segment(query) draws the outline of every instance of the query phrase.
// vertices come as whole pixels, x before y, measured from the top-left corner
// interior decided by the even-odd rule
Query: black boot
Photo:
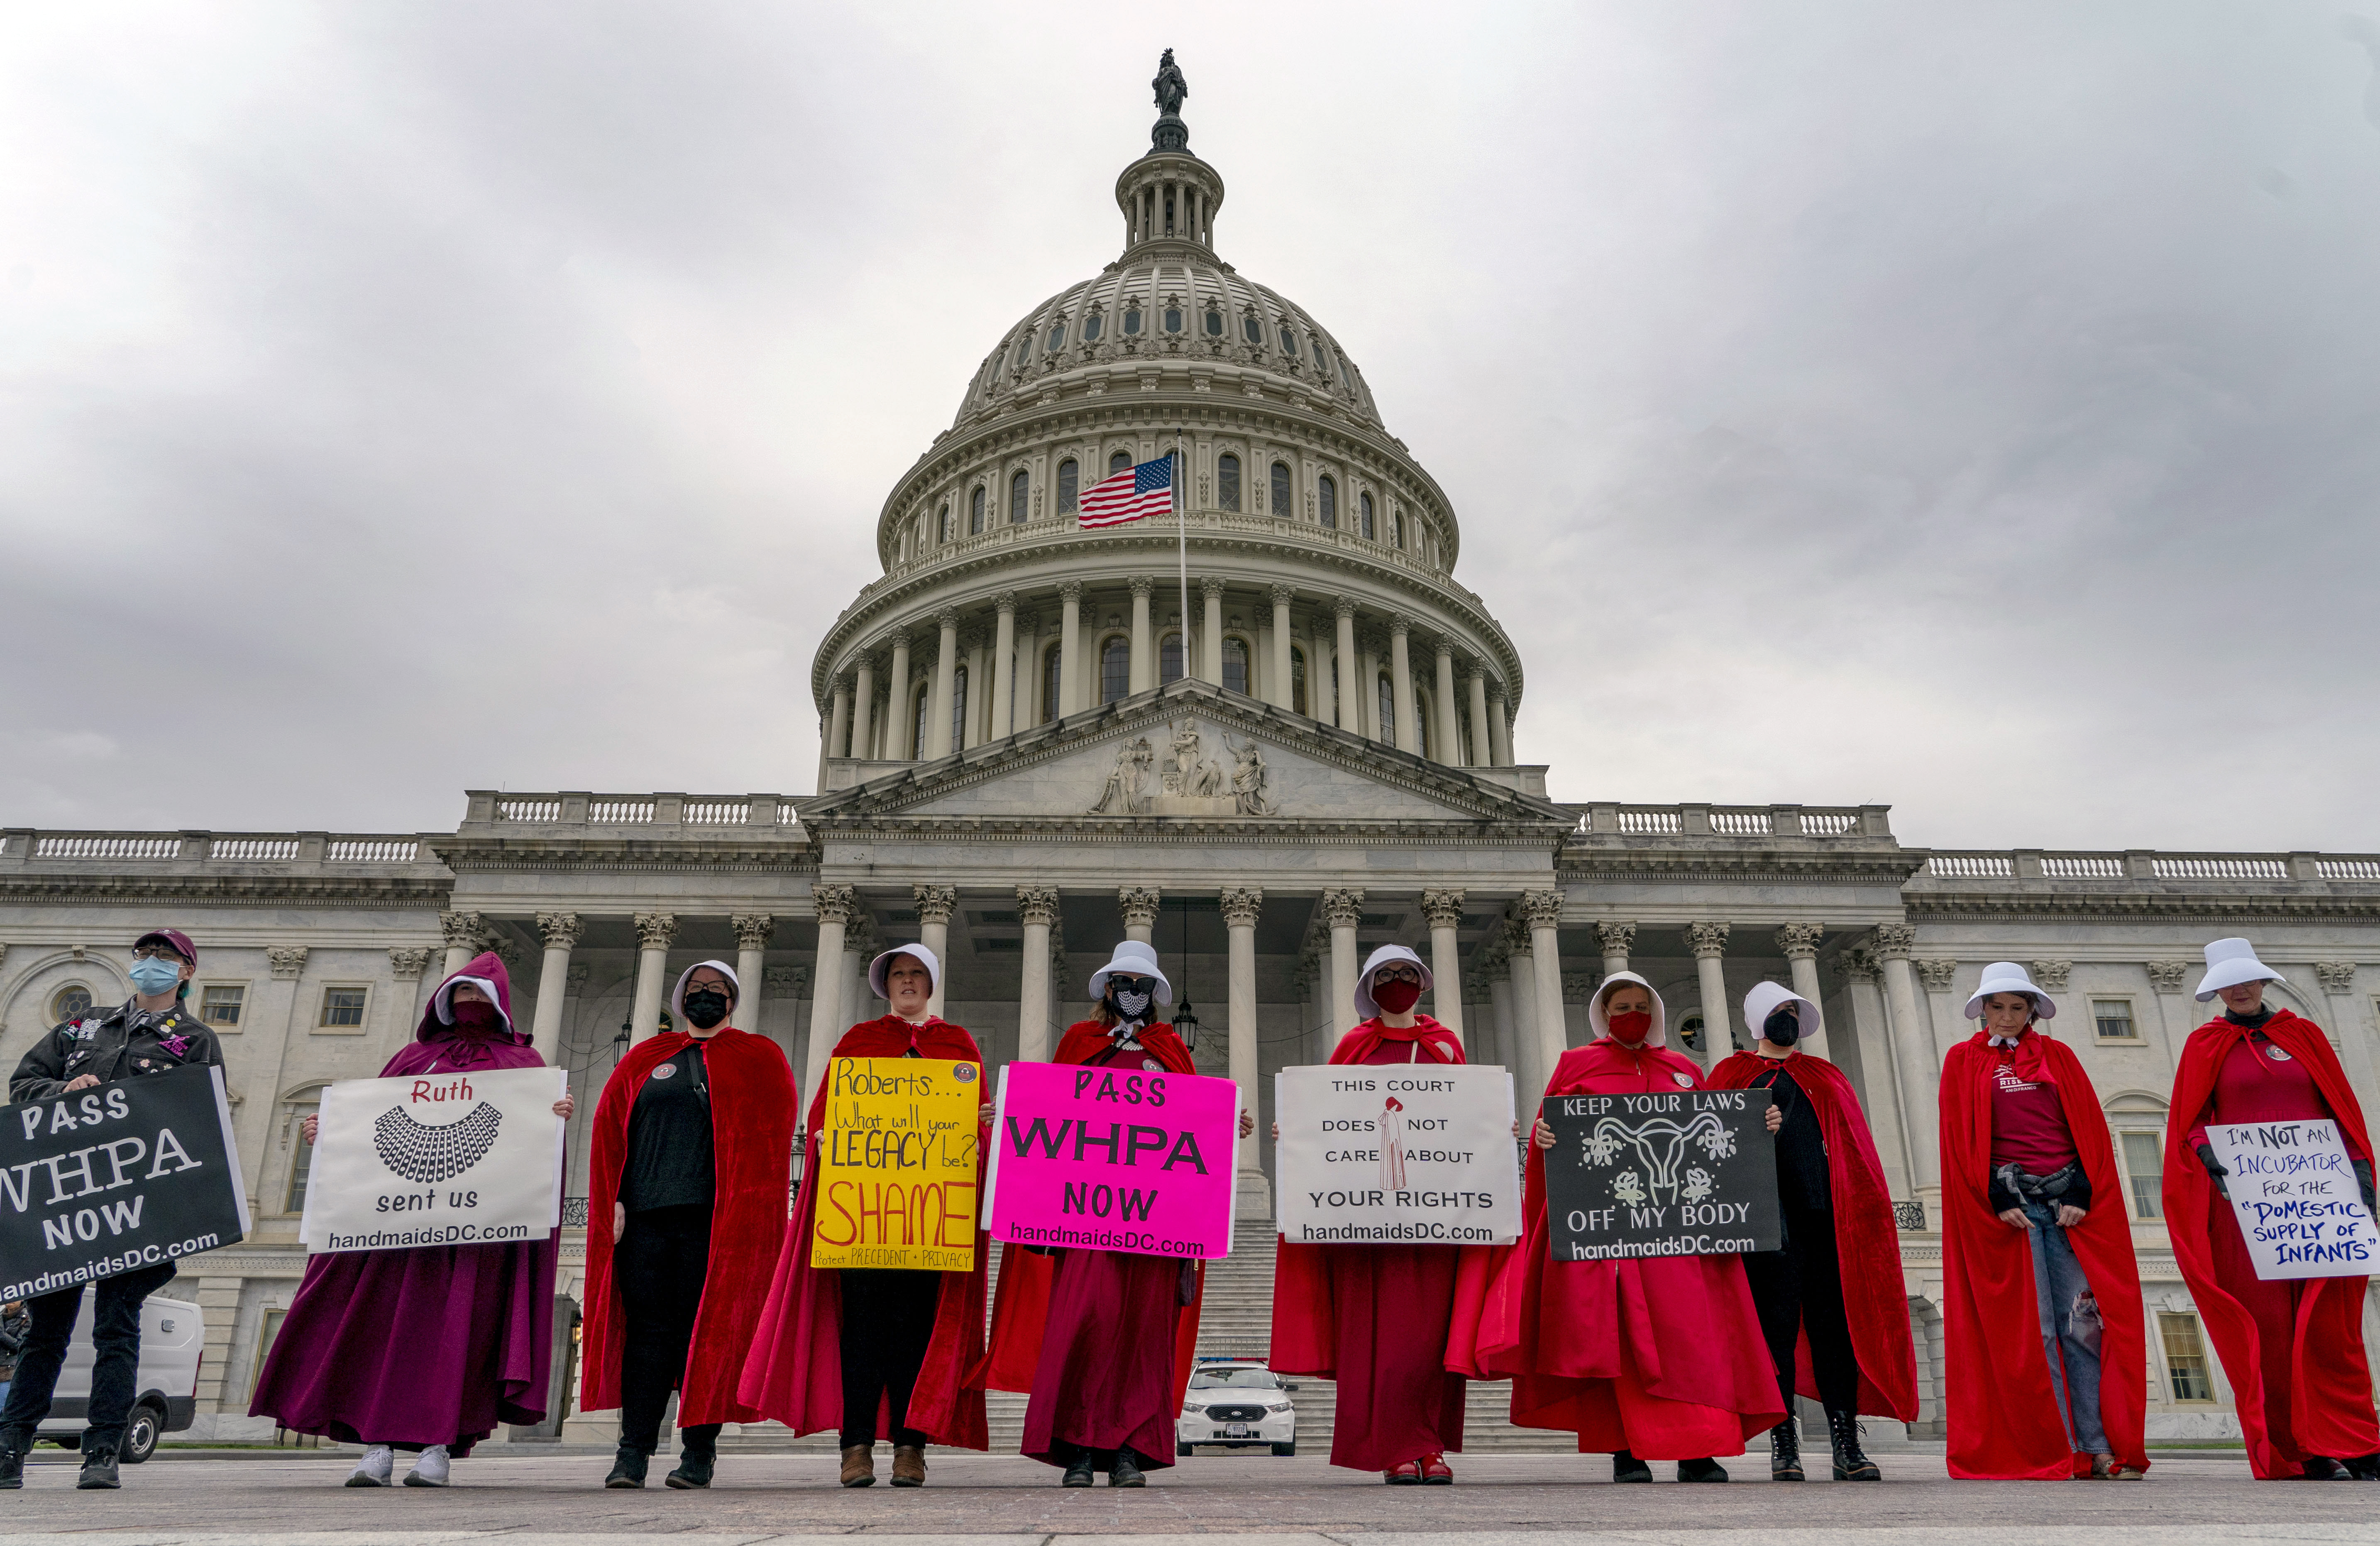
[[[1771,1479],[1778,1481],[1802,1481],[1805,1479],[1799,1450],[1797,1424],[1793,1417],[1789,1416],[1769,1431],[1771,1449]]]
[[[1653,1479],[1650,1465],[1623,1449],[1613,1455],[1613,1479],[1615,1483],[1649,1483]]]
[[[1140,1468],[1136,1453],[1128,1446],[1118,1446],[1108,1478],[1110,1487],[1139,1488],[1145,1486],[1145,1478]]]
[[[2335,1459],[2324,1456],[2308,1456],[2302,1463],[2302,1473],[2306,1479],[2345,1479],[2342,1469]]]
[[[686,1433],[679,1464],[664,1478],[665,1487],[675,1490],[708,1489],[711,1483],[716,1461],[716,1432],[698,1438],[690,1429]]]
[[[649,1459],[647,1453],[624,1441],[618,1445],[613,1465],[603,1484],[607,1489],[640,1489],[645,1486]]]
[[[2344,1464],[2350,1479],[2380,1480],[2380,1454],[2348,1458]]]
[[[1681,1460],[1677,1466],[1676,1479],[1682,1483],[1725,1483],[1730,1479],[1723,1467],[1711,1457]]]
[[[1854,1411],[1828,1407],[1826,1414],[1832,1450],[1833,1476],[1836,1480],[1881,1480],[1881,1470],[1861,1451],[1858,1418]]]
[[[23,1430],[0,1430],[0,1490],[19,1490],[22,1486],[22,1472],[27,1454],[31,1446],[32,1433]]]
[[[1094,1485],[1095,1455],[1088,1448],[1077,1448],[1063,1475],[1061,1485],[1066,1488],[1088,1488]]]
[[[120,1487],[116,1446],[108,1445],[85,1452],[77,1488],[86,1490],[115,1490]]]

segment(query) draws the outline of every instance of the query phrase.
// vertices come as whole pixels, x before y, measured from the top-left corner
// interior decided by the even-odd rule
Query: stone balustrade
[[[0,830],[0,866],[20,868],[62,862],[113,866],[129,863],[234,871],[260,864],[309,867],[397,867],[437,864],[416,834],[334,834],[326,833],[219,834],[196,829],[178,833],[63,831],[12,828]]]
[[[504,827],[728,827],[799,828],[796,800],[783,795],[604,794],[586,792],[526,793],[469,791],[462,832],[477,832]]]
[[[2025,882],[2337,883],[2380,883],[2380,858],[2301,852],[2277,853],[2119,851],[2071,851],[2018,848],[1992,850],[1933,850],[1919,878],[1920,883]]]
[[[1816,838],[1820,839],[1891,838],[1887,806],[1815,807],[1793,805],[1738,806],[1691,803],[1658,805],[1591,802],[1572,808],[1581,812],[1576,839],[1642,838],[1725,839]]]

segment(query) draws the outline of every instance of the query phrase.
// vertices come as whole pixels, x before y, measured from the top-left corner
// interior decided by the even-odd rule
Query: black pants
[[[614,1284],[623,1309],[625,1340],[621,1365],[622,1443],[650,1455],[659,1447],[661,1424],[672,1393],[682,1382],[707,1273],[712,1211],[709,1204],[631,1211],[613,1254]],[[715,1423],[682,1428],[684,1450],[692,1455],[713,1453],[721,1425]]]
[[[95,1289],[92,1333],[95,1358],[81,1450],[88,1455],[119,1448],[136,1394],[142,1301],[175,1277],[176,1266],[169,1261],[99,1281]],[[0,1427],[28,1436],[48,1416],[55,1386],[79,1311],[84,1287],[79,1285],[28,1299],[31,1324],[4,1407],[0,1407]]]
[[[941,1281],[941,1272],[917,1270],[842,1269],[840,1347],[844,1404],[840,1441],[844,1448],[875,1442],[880,1397],[888,1403],[894,1444],[925,1447],[929,1436],[905,1425],[907,1406],[931,1339]]]
[[[1855,1410],[1858,1397],[1858,1367],[1845,1311],[1832,1213],[1788,1207],[1783,1210],[1786,1241],[1779,1251],[1746,1254],[1742,1260],[1789,1414],[1793,1410],[1797,1333],[1805,1331],[1822,1405],[1831,1410]]]

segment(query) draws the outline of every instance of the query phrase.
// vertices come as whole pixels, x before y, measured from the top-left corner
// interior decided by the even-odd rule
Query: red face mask
[[[1611,1015],[1609,1018],[1609,1029],[1613,1037],[1622,1041],[1634,1042],[1643,1041],[1651,1028],[1652,1016],[1648,1011],[1628,1011]]]
[[[482,1002],[468,1001],[453,1004],[455,1025],[468,1035],[493,1035],[502,1029],[503,1020],[494,1005]]]
[[[1423,992],[1419,983],[1399,980],[1375,982],[1370,995],[1381,1009],[1391,1014],[1402,1014],[1413,1008]]]

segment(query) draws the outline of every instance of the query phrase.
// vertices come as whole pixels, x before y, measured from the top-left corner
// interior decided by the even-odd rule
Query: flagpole
[[[1184,678],[1188,679],[1196,675],[1192,664],[1190,619],[1191,615],[1186,565],[1186,478],[1181,454],[1182,444],[1178,432],[1173,455],[1173,492],[1177,520],[1177,533],[1179,556]]]

